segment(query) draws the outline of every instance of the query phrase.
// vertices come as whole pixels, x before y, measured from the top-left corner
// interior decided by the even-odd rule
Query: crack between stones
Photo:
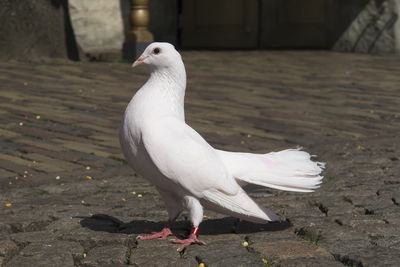
[[[364,208],[364,214],[367,215],[373,215],[374,214],[374,210],[368,209],[369,208]]]
[[[31,232],[35,232],[45,230],[47,226],[51,224],[53,222],[59,219],[59,218],[51,216],[49,216],[49,220],[41,221],[35,221],[30,223],[26,226],[24,226],[20,223],[16,223],[10,224],[9,225],[11,228],[12,233]]]
[[[341,220],[337,219],[335,219],[334,222],[341,226],[343,226],[343,222]]]
[[[321,235],[319,233],[315,233],[304,228],[299,228],[301,229],[295,229],[294,233],[303,239],[312,243],[316,245],[317,245],[320,239],[321,239]]]
[[[348,255],[332,254],[334,256],[335,260],[341,262],[343,265],[353,267],[364,267],[364,266],[360,260],[354,259],[349,257]]]
[[[319,210],[328,217],[328,211],[329,211],[328,207],[327,207],[321,203],[319,203],[318,206]]]

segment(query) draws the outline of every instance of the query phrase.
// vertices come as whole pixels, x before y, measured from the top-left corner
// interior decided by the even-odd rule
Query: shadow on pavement
[[[84,227],[96,231],[101,231],[113,233],[138,234],[148,233],[161,230],[166,223],[163,221],[156,222],[144,220],[134,220],[128,223],[125,223],[111,216],[103,214],[96,214],[89,217],[81,217],[82,219],[79,223]],[[240,221],[239,219],[231,217],[226,217],[221,219],[209,219],[202,222],[200,226],[200,233],[204,235],[215,235],[233,233],[239,234],[260,232],[267,231],[280,231],[291,227],[291,223],[287,220],[278,222],[272,222],[265,224],[258,224],[245,221]],[[175,232],[185,234],[189,234],[191,226],[189,221],[177,221],[171,229]]]

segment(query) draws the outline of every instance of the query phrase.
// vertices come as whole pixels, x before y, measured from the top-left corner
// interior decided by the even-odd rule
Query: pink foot
[[[177,243],[182,244],[177,250],[178,252],[182,251],[185,247],[190,245],[193,244],[206,245],[206,243],[202,241],[198,240],[197,235],[192,233],[189,237],[190,238],[184,239],[174,239],[170,240],[174,243]]]
[[[159,232],[152,232],[152,234],[150,235],[138,235],[136,239],[144,240],[157,239],[157,238],[165,240],[169,235],[174,235],[169,227],[165,227]]]

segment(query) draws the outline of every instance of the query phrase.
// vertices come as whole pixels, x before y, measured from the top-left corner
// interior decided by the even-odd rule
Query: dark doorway
[[[182,7],[181,32],[181,46],[184,48],[256,48],[258,45],[258,0],[185,0],[181,2]]]
[[[293,0],[180,0],[180,47],[185,48],[232,48],[236,49],[267,48],[313,48],[330,49],[357,16],[364,8],[369,0],[309,0],[305,1]]]

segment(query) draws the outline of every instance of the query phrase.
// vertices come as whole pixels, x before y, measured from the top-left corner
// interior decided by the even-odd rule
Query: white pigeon
[[[189,211],[193,226],[190,236],[186,239],[174,239],[173,242],[182,244],[178,251],[191,244],[206,244],[198,239],[198,228],[203,218],[203,206],[218,212],[252,222],[261,223],[278,220],[277,215],[254,202],[241,187],[248,183],[282,190],[301,192],[311,192],[318,187],[324,177],[320,176],[325,164],[311,161],[308,153],[295,148],[264,154],[229,152],[215,149],[193,129],[185,123],[184,100],[186,85],[186,74],[184,65],[180,55],[171,44],[157,42],[149,45],[138,59],[133,63],[133,67],[143,64],[149,65],[151,71],[150,78],[136,93],[126,108],[120,131],[120,144],[128,163],[135,171],[154,184],[165,202],[169,218],[168,222],[164,229],[151,235],[139,236],[140,239],[165,238],[173,232],[169,229],[185,206]]]

